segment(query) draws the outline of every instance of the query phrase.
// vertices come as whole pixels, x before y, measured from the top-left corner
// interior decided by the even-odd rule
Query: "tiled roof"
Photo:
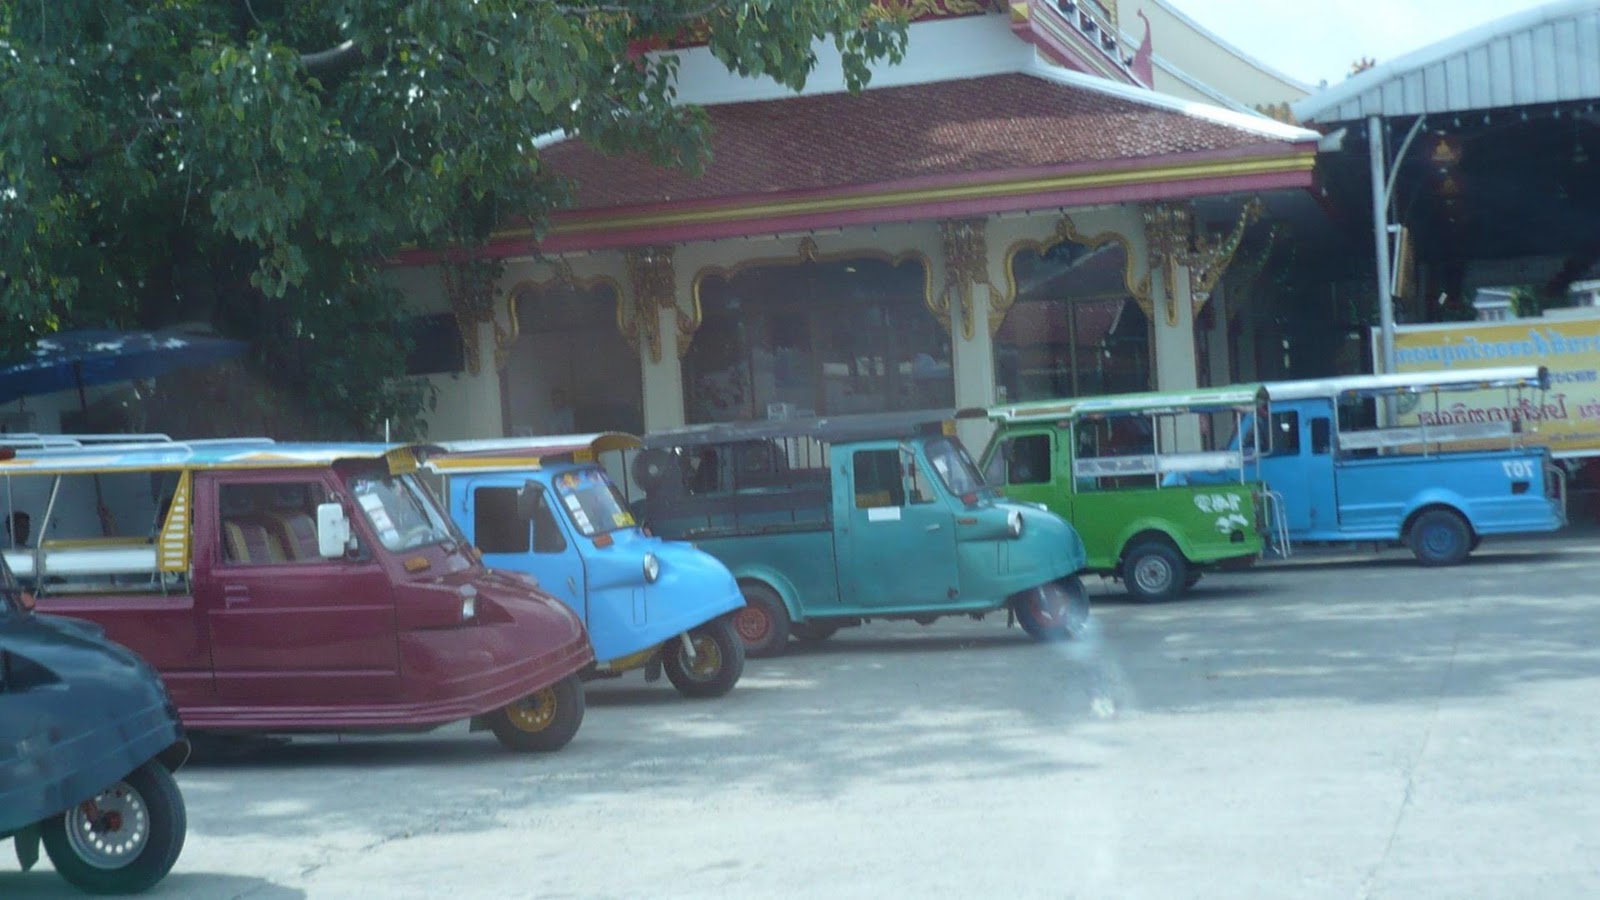
[[[828,94],[706,107],[713,128],[712,159],[701,178],[654,166],[641,156],[607,157],[573,139],[543,149],[543,160],[556,171],[578,180],[577,207],[584,210],[884,184],[929,177],[1047,168],[1268,147],[1287,149],[1291,142],[1260,131],[1185,112],[1163,102],[1142,103],[1127,96],[1019,73],[863,91],[862,95]]]

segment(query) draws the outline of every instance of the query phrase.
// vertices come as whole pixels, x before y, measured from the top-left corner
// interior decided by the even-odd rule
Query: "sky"
[[[1538,0],[1308,0],[1169,0],[1170,4],[1207,29],[1257,59],[1313,87],[1325,78],[1331,85],[1347,77],[1352,63],[1362,57],[1373,57],[1379,64],[1492,20],[1542,5]]]

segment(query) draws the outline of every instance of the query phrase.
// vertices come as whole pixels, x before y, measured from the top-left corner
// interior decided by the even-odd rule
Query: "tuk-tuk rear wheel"
[[[745,582],[740,585],[746,605],[734,614],[733,626],[744,647],[746,657],[762,658],[781,654],[785,649],[790,630],[790,617],[781,597],[771,588],[759,582]]]
[[[181,794],[169,770],[153,759],[93,798],[42,823],[41,838],[51,862],[62,877],[79,889],[91,894],[118,894],[144,891],[162,879],[170,871],[181,852],[186,836],[186,812]]]
[[[577,675],[569,675],[556,684],[515,701],[489,715],[488,722],[496,737],[505,748],[518,752],[553,752],[565,746],[575,735],[584,717],[584,693],[581,681]]]
[[[690,661],[680,638],[672,639],[663,655],[663,666],[669,680],[683,696],[695,698],[720,697],[730,692],[742,674],[744,665],[745,647],[726,618],[718,618],[691,631],[689,636],[695,651],[695,659]]]

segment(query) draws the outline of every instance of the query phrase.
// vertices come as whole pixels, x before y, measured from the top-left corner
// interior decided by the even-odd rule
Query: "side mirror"
[[[517,499],[517,514],[524,522],[533,520],[543,500],[544,486],[536,481],[528,480],[518,492]]]
[[[320,503],[317,508],[317,531],[319,554],[326,559],[344,558],[351,539],[350,524],[342,504],[336,502]]]

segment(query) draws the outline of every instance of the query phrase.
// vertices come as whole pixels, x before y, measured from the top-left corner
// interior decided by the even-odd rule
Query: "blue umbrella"
[[[246,343],[175,328],[152,331],[83,330],[57,333],[35,340],[25,360],[0,368],[0,404],[23,397],[76,389],[81,393],[85,387],[128,380],[154,378],[173,370],[217,363],[242,355],[248,347]]]

